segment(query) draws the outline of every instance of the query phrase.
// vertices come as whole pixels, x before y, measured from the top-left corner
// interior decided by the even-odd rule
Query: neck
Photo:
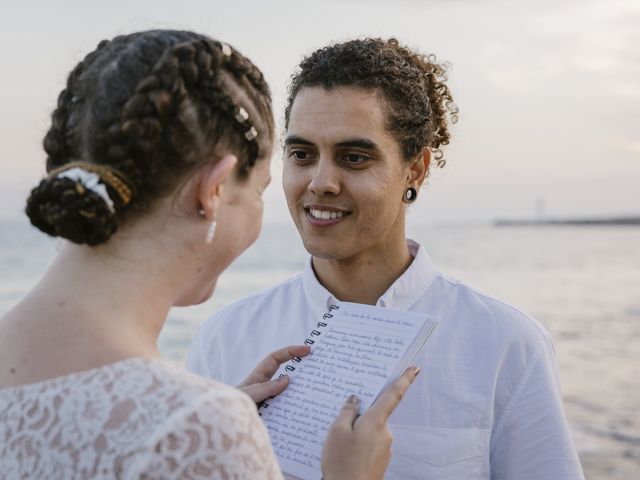
[[[56,329],[69,335],[71,349],[86,349],[91,353],[101,349],[127,352],[127,356],[157,356],[156,341],[172,303],[171,285],[168,281],[169,275],[146,257],[146,252],[127,252],[121,251],[114,255],[112,249],[108,248],[67,245],[55,261],[42,280],[22,303],[35,313],[29,321],[47,325],[55,325]]]
[[[321,284],[335,296],[337,300],[364,304],[375,305],[380,297],[384,294],[397,278],[401,276],[411,263],[413,259],[404,239],[390,248],[385,248],[384,253],[378,252],[369,252],[356,256],[338,260],[323,259],[314,257],[312,262],[315,273]]]
[[[170,308],[176,300],[181,284],[189,281],[189,272],[179,255],[168,255],[167,245],[158,245],[160,240],[143,245],[139,242],[119,242],[115,238],[103,245],[90,247],[67,244],[63,249],[38,285],[13,309],[0,322],[0,363],[16,375],[3,376],[5,368],[0,372],[0,383],[26,383],[100,366],[130,357],[155,358],[159,356],[156,343]]]

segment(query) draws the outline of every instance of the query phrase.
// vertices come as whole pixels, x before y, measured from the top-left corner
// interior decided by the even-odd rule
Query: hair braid
[[[219,146],[231,149],[240,159],[239,175],[247,174],[255,162],[270,150],[273,137],[273,122],[269,90],[259,70],[240,54],[216,41],[191,32],[157,30],[116,37],[110,42],[103,42],[72,71],[52,118],[52,126],[44,142],[48,155],[48,170],[62,171],[73,162],[79,162],[79,168],[96,172],[116,208],[105,208],[105,200],[95,190],[83,187],[82,180],[51,174],[33,190],[28,201],[27,212],[33,224],[49,234],[62,236],[78,243],[98,244],[110,238],[123,218],[146,209],[149,204],[175,186],[185,173],[211,158]],[[107,171],[126,184],[121,184],[102,177]]]
[[[255,127],[250,118],[247,123],[237,120],[238,109],[242,106],[234,100],[223,84],[220,76],[213,73],[219,61],[219,69],[229,73],[241,84],[244,79],[249,80],[249,84],[270,102],[270,97],[268,89],[260,88],[255,78],[251,80],[250,75],[256,75],[248,66],[251,62],[231,49],[231,55],[227,56],[222,51],[222,44],[208,40],[203,40],[193,45],[195,49],[194,59],[196,70],[200,73],[198,82],[194,85],[195,89],[207,105],[216,105],[216,110],[225,115],[231,120],[232,126],[244,139],[251,127]],[[247,151],[245,164],[241,165],[240,170],[246,173],[255,163],[260,154],[259,142],[252,140],[248,140],[245,144]]]
[[[247,171],[253,166],[259,155],[258,142],[247,141],[244,136],[248,128],[235,118],[238,106],[223,86],[220,71],[227,68],[220,46],[207,39],[199,39],[177,45],[163,55],[153,67],[149,75],[139,83],[134,94],[123,107],[121,119],[109,127],[104,142],[108,158],[102,159],[126,174],[136,188],[143,186],[156,194],[161,194],[167,186],[156,179],[164,177],[162,169],[170,169],[179,174],[205,154],[206,142],[198,133],[200,124],[215,123],[218,137],[228,136],[234,129],[240,140],[238,145],[246,150],[246,162],[240,168]],[[183,158],[182,168],[171,163],[171,158]],[[152,162],[151,158],[159,155],[165,157],[165,162]],[[229,121],[221,123],[214,118],[223,114]],[[242,76],[243,72],[231,68],[233,76]],[[145,179],[153,179],[153,185],[145,185]]]
[[[56,108],[52,114],[52,124],[43,141],[43,146],[48,156],[46,166],[48,171],[59,167],[68,162],[77,155],[77,139],[75,138],[74,125],[70,125],[70,117],[74,110],[80,108],[80,99],[75,94],[76,83],[81,75],[88,69],[99,56],[102,49],[108,45],[109,41],[105,40],[100,42],[95,50],[87,55],[72,71],[68,77],[66,87],[59,95]]]
[[[179,105],[186,95],[184,82],[178,70],[177,57],[163,55],[144,79],[138,83],[134,93],[123,106],[121,115],[107,130],[100,143],[105,147],[99,149],[104,155],[98,158],[102,163],[108,163],[125,173],[130,180],[135,191],[148,185],[154,193],[162,191],[164,186],[155,181],[145,182],[147,178],[156,179],[159,170],[166,162],[153,160],[154,153],[166,158],[177,154],[167,128]]]
[[[271,100],[271,94],[270,89],[264,78],[262,72],[246,58],[236,52],[232,48],[232,53],[228,62],[233,72],[239,75],[246,77],[253,87],[265,97]]]
[[[264,130],[273,131],[274,127],[271,111],[271,93],[262,73],[256,66],[245,57],[240,54],[234,49],[230,48],[231,53],[228,57],[224,57],[223,68],[227,71],[231,73],[238,82],[242,82],[246,80],[251,88],[255,89],[264,100],[266,104],[264,105],[258,104],[259,109],[258,114],[267,121]],[[247,163],[241,167],[240,171],[246,174],[249,168],[255,164],[255,160],[260,156],[260,146],[258,142],[249,142],[248,146],[250,150]],[[222,45],[217,42],[217,46],[222,52]],[[234,117],[236,112],[232,111]],[[246,129],[243,134],[247,133]]]

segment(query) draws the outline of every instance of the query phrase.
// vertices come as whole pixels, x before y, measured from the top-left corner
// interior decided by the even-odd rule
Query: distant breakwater
[[[499,219],[494,221],[493,225],[498,227],[525,226],[561,226],[565,225],[570,226],[640,226],[640,217],[614,217],[610,218],[583,218],[561,219],[542,219],[534,220],[512,219]]]

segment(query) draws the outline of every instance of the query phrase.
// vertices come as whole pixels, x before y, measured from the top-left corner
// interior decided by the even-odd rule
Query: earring
[[[209,244],[211,243],[214,237],[216,232],[217,224],[216,220],[214,219],[211,223],[206,236],[206,243]]]
[[[207,244],[211,243],[214,237],[216,232],[217,224],[216,220],[214,219],[210,225],[206,236],[206,242]],[[206,217],[206,213],[204,209],[200,208],[199,210],[198,208],[198,215],[202,217]]]
[[[417,192],[415,188],[411,187],[410,187],[405,190],[404,198],[403,196],[403,201],[408,204],[412,203],[416,200],[417,196]]]

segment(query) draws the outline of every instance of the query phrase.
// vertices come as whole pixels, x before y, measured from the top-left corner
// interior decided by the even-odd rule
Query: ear
[[[413,160],[409,168],[409,176],[408,181],[419,189],[428,175],[430,165],[432,156],[430,148],[424,148],[422,152]]]
[[[226,179],[230,176],[234,169],[237,162],[237,156],[229,154],[221,158],[217,163],[204,167],[201,173],[197,187],[197,192],[198,202],[204,213],[206,218],[210,220],[214,219],[223,194],[223,186]]]

